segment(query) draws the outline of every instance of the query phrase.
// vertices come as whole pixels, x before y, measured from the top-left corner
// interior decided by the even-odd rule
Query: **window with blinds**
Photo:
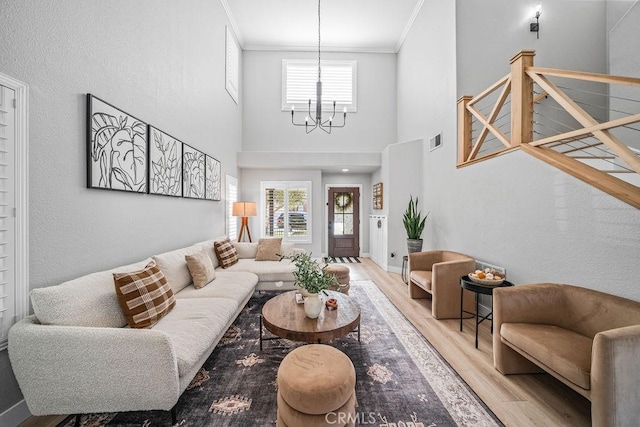
[[[284,241],[311,243],[311,182],[305,181],[279,181],[275,182],[261,182],[261,191],[263,199],[262,208],[262,237],[282,237]]]
[[[7,345],[9,328],[13,325],[16,313],[15,247],[15,221],[13,210],[15,205],[14,158],[14,137],[15,127],[14,122],[15,110],[12,104],[15,97],[14,91],[4,86],[0,86],[0,351],[5,349]]]
[[[356,61],[328,61],[321,61],[322,101],[324,110],[332,110],[334,101],[336,101],[336,112],[342,112],[345,106],[348,112],[356,112],[356,87],[357,65]],[[318,61],[283,60],[282,71],[283,90],[282,99],[282,111],[290,110],[292,105],[304,112],[308,107],[308,102],[311,98],[312,112],[315,108],[316,98],[316,84],[318,80]]]
[[[229,239],[233,241],[237,239],[237,217],[233,216],[233,203],[238,201],[238,179],[229,175],[226,175],[226,201],[227,227],[226,232]]]

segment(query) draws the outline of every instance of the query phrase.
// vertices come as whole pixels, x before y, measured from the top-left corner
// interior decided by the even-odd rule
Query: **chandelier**
[[[304,126],[307,134],[319,128],[329,134],[330,134],[333,128],[340,128],[345,126],[346,122],[346,107],[344,107],[343,114],[343,121],[341,125],[336,125],[334,122],[336,110],[336,101],[333,101],[333,111],[329,118],[323,121],[322,118],[322,93],[321,70],[321,56],[320,45],[321,41],[320,22],[320,0],[318,0],[318,80],[316,84],[316,96],[315,117],[312,116],[311,111],[311,99],[308,100],[308,114],[306,115],[304,123],[296,123],[294,119],[295,111],[295,107],[292,105],[291,112],[292,125],[297,126]]]

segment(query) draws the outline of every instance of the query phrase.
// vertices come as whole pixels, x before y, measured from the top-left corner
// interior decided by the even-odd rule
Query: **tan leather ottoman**
[[[322,426],[326,425],[339,426],[353,425],[355,413],[355,370],[351,361],[345,354],[331,346],[320,344],[310,344],[295,349],[284,358],[278,370],[277,378],[278,390],[278,421],[280,426],[289,425]],[[340,412],[345,413],[342,417],[344,423],[337,422],[340,417],[332,414]],[[331,414],[327,419],[324,414]]]
[[[348,295],[350,286],[350,271],[348,267],[343,265],[335,264],[329,264],[327,267],[326,272],[335,276],[337,282],[332,286],[331,290],[336,290]]]

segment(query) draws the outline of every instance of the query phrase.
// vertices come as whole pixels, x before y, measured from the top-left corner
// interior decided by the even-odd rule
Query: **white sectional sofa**
[[[255,261],[258,250],[258,243],[239,242],[232,242],[238,254],[238,263],[225,269],[218,267],[216,271],[236,272],[239,271],[251,272],[257,275],[259,280],[255,290],[291,290],[295,289],[293,272],[294,266],[289,259],[284,259],[280,261]],[[293,243],[282,243],[281,248],[282,255],[289,256],[299,253],[304,253],[304,249],[295,248]]]
[[[34,314],[14,325],[9,333],[9,357],[16,377],[32,415],[69,414],[142,410],[170,410],[243,308],[256,289],[289,289],[293,287],[292,266],[287,259],[282,262],[250,260],[252,245],[242,248],[246,257],[234,268],[225,270],[217,269],[215,280],[203,288],[195,289],[184,257],[205,249],[214,264],[218,265],[213,247],[214,239],[152,257],[163,273],[175,296],[176,306],[151,329],[132,329],[127,327],[114,290],[113,272],[129,272],[143,269],[151,258],[129,265],[88,275],[58,285],[32,290],[31,295]],[[274,285],[279,281],[286,283],[281,288]]]

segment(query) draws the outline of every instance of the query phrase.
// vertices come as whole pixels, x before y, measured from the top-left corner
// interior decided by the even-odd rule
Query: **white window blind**
[[[238,179],[229,175],[226,175],[226,200],[227,224],[227,228],[226,232],[229,239],[233,241],[237,239],[237,217],[233,216],[233,203],[238,201]]]
[[[357,66],[356,61],[321,61],[322,96],[323,110],[331,110],[335,100],[337,112],[342,112],[345,106],[349,112],[356,112],[356,72]],[[311,98],[312,110],[316,102],[316,84],[318,80],[318,66],[317,61],[283,60],[283,89],[282,110],[288,110],[293,106],[303,110],[308,108],[308,102]]]
[[[15,221],[14,214],[15,198],[14,159],[15,137],[15,110],[13,104],[15,97],[15,91],[0,85],[0,351],[6,349],[9,328],[13,325],[16,315],[15,247]]]
[[[261,182],[262,204],[262,237],[282,237],[284,241],[290,241],[311,243],[311,182],[305,181],[279,181],[275,182]]]

